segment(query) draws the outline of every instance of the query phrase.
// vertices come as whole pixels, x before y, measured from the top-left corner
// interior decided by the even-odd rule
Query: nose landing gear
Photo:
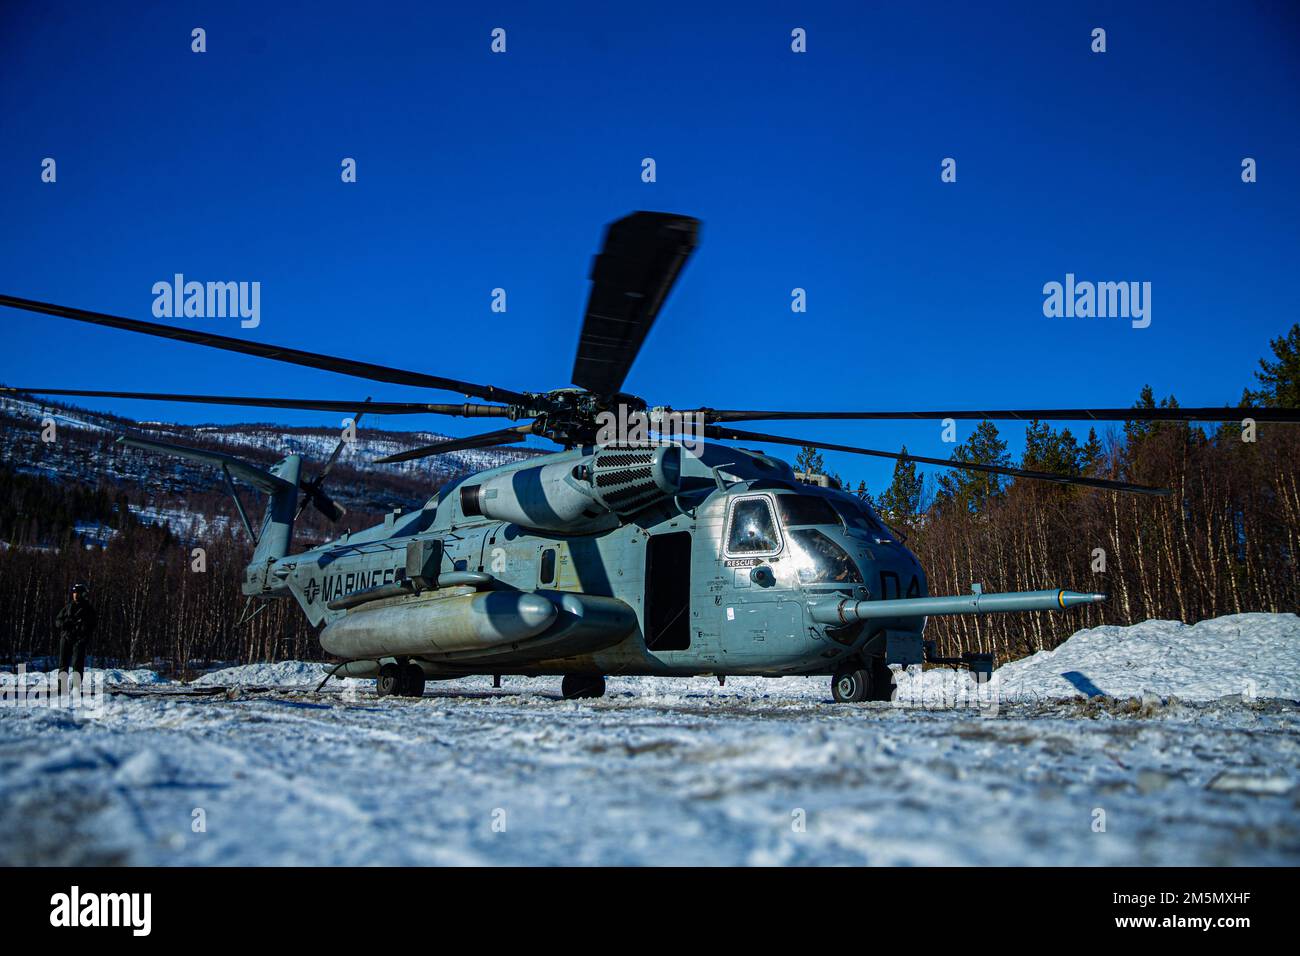
[[[837,667],[832,678],[832,697],[837,702],[888,701],[892,699],[895,686],[892,672],[881,657],[874,657],[866,662],[858,657],[844,662]]]

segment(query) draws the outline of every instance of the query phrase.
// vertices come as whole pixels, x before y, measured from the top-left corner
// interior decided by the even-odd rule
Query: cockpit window
[[[787,526],[814,525],[840,525],[840,519],[825,498],[808,495],[777,495],[777,505],[783,524]]]
[[[893,534],[885,527],[868,507],[837,499],[834,503],[834,508],[839,514],[848,530],[862,534],[879,541],[888,541],[893,539]]]
[[[734,554],[759,554],[774,553],[780,550],[780,539],[767,497],[741,498],[733,503],[727,541],[727,552]]]
[[[862,577],[856,565],[845,551],[820,532],[810,529],[790,531],[794,564],[801,584],[862,584]]]

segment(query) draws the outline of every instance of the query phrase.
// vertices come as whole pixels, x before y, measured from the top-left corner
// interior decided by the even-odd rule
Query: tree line
[[[56,652],[52,621],[75,582],[87,583],[99,618],[91,657],[121,662],[145,663],[180,675],[214,661],[235,662],[321,657],[315,632],[292,601],[247,601],[239,589],[252,546],[225,495],[218,492],[165,495],[152,488],[146,496],[155,513],[147,514],[122,487],[53,480],[0,466],[0,654],[8,665],[45,658]],[[308,508],[295,531],[295,546],[309,548],[338,533]],[[352,510],[347,524],[362,527],[382,520],[382,514]],[[249,518],[260,521],[260,506],[254,503]]]
[[[995,424],[983,420],[951,454],[952,460],[1120,480],[1171,489],[1166,498],[1059,485],[957,468],[928,481],[911,461],[898,461],[890,485],[871,501],[883,519],[905,537],[928,573],[931,594],[961,594],[977,582],[988,592],[1060,587],[1108,593],[1109,602],[1069,612],[932,618],[926,630],[945,653],[995,652],[1000,662],[1054,647],[1079,628],[1160,618],[1189,622],[1247,611],[1294,612],[1300,608],[1300,426],[1283,424],[1246,426],[1237,421],[1206,428],[1187,423],[1130,421],[1101,435],[1093,427],[1082,440],[1068,429],[1031,421],[1020,461],[1014,463]],[[1273,358],[1261,359],[1255,389],[1244,389],[1240,405],[1300,408],[1300,323],[1271,343]],[[1134,408],[1178,407],[1174,395],[1157,400],[1150,386],[1142,388]],[[861,482],[857,493],[870,497]]]

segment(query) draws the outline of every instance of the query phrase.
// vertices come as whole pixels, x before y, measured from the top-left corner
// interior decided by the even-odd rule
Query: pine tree
[[[1139,421],[1125,421],[1124,426],[1125,437],[1130,444],[1137,442],[1144,438],[1150,433],[1152,423]],[[1156,408],[1153,389],[1147,384],[1142,387],[1138,400],[1132,407],[1136,409],[1148,410]]]
[[[1002,496],[1006,480],[1004,476],[985,471],[973,471],[958,469],[939,477],[939,503],[941,507],[957,506],[975,514],[983,512],[991,501]],[[950,460],[983,465],[999,465],[1010,468],[1011,459],[1007,454],[1007,443],[998,437],[998,427],[986,419],[978,424],[967,440],[954,449]]]
[[[923,477],[917,473],[916,462],[905,459],[898,459],[895,464],[892,482],[880,496],[877,507],[887,522],[913,528],[921,510],[923,487]],[[905,455],[907,450],[904,445],[901,452]]]
[[[1100,462],[1102,454],[1102,446],[1095,429],[1090,427],[1087,440],[1080,452],[1081,469],[1086,475],[1094,472]]]
[[[1262,387],[1259,392],[1248,392],[1251,401],[1270,407],[1289,408],[1300,408],[1300,323],[1295,323],[1285,336],[1272,340],[1270,345],[1277,360],[1273,363],[1263,358],[1259,359],[1260,370],[1254,374]]]
[[[814,446],[801,446],[796,458],[795,471],[805,474],[824,474],[825,467],[823,457]]]
[[[1026,444],[1021,466],[1026,469],[1066,475],[1079,475],[1088,460],[1068,428],[1057,432],[1048,424],[1034,419],[1026,429]]]

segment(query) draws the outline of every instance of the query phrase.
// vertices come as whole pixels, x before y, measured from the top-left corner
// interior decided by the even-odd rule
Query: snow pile
[[[1294,614],[1247,613],[1214,618],[1190,626],[1177,621],[1151,620],[1130,626],[1101,626],[1077,632],[1057,648],[1009,663],[995,671],[993,689],[1003,701],[1105,696],[1122,698],[1152,695],[1190,700],[1213,700],[1224,697],[1300,699],[1300,617]],[[949,671],[931,670],[918,679],[916,672],[899,676],[902,699],[960,693],[970,677]]]
[[[151,669],[141,668],[132,669],[87,667],[84,672],[86,681],[102,681],[106,686],[123,685],[150,685],[169,684],[169,680]],[[13,672],[0,672],[0,685],[38,686],[44,684],[49,678],[51,672],[36,670],[29,667],[24,670],[21,675]]]
[[[315,687],[323,680],[330,666],[324,663],[299,661],[283,661],[274,663],[258,663],[231,667],[207,673],[192,682],[193,686],[206,686]]]
[[[127,670],[117,668],[94,669],[87,669],[87,674],[102,674],[107,684],[112,685],[116,684],[145,685],[165,684],[172,683],[169,679],[160,675],[153,670],[145,668],[139,668]]]
[[[1247,613],[1217,618],[1190,625],[1174,621],[1152,620],[1128,627],[1103,626],[1078,632],[1056,649],[1007,664],[997,672],[1006,696],[1140,696],[1145,693],[1204,701],[1237,694],[1249,698],[1300,699],[1300,617],[1294,614]]]

